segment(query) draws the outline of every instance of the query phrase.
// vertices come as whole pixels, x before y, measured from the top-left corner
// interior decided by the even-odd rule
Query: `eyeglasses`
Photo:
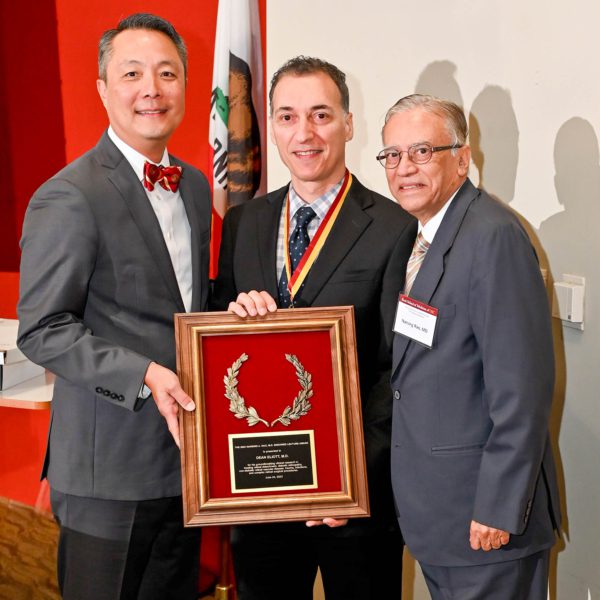
[[[380,164],[387,169],[392,169],[397,167],[400,162],[402,155],[406,153],[411,162],[418,164],[424,164],[430,161],[434,153],[446,150],[461,148],[461,144],[434,147],[428,143],[424,142],[411,145],[406,151],[402,151],[395,148],[388,148],[381,151],[376,157]]]

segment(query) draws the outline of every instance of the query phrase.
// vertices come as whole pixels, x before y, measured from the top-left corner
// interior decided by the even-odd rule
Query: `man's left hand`
[[[321,520],[311,520],[306,522],[306,527],[312,527],[317,526],[326,525],[331,528],[335,528],[344,526],[348,523],[348,519],[325,518]]]
[[[470,545],[473,550],[477,550],[481,549],[486,552],[494,549],[498,549],[502,546],[508,544],[510,537],[509,532],[484,525],[473,520],[471,523],[470,532]]]

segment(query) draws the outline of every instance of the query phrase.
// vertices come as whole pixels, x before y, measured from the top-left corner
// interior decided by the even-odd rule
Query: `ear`
[[[106,83],[104,80],[100,79],[99,78],[96,82],[97,86],[97,90],[101,99],[102,102],[105,107],[107,106],[106,101],[106,93],[107,95]]]
[[[471,151],[470,146],[466,145],[458,150],[458,176],[462,177],[466,176],[468,173],[471,157]]]
[[[349,112],[345,117],[345,140],[346,142],[350,141],[353,137],[353,114]]]

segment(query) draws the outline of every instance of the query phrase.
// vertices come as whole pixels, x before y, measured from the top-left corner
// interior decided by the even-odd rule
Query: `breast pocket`
[[[379,278],[379,270],[375,269],[353,269],[351,270],[341,270],[335,273],[331,279],[331,283],[337,283],[370,282],[375,283]]]

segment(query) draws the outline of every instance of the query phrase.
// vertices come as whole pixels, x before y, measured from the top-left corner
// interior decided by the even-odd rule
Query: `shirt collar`
[[[310,206],[315,212],[318,219],[322,220],[327,214],[341,188],[344,178],[341,179],[341,180],[321,196],[317,198],[310,203],[305,202],[297,193],[294,189],[292,184],[290,184],[289,191],[290,213],[290,222],[295,216],[297,211],[304,206]]]
[[[110,125],[108,131],[108,135],[130,164],[139,180],[142,181],[144,176],[144,165],[146,161],[156,164],[160,164],[164,166],[170,166],[169,157],[166,147],[165,149],[160,163],[154,163],[120,139]]]
[[[441,224],[447,210],[458,191],[459,187],[444,205],[423,227],[419,221],[418,228],[418,232],[421,232],[426,241],[431,244]]]

